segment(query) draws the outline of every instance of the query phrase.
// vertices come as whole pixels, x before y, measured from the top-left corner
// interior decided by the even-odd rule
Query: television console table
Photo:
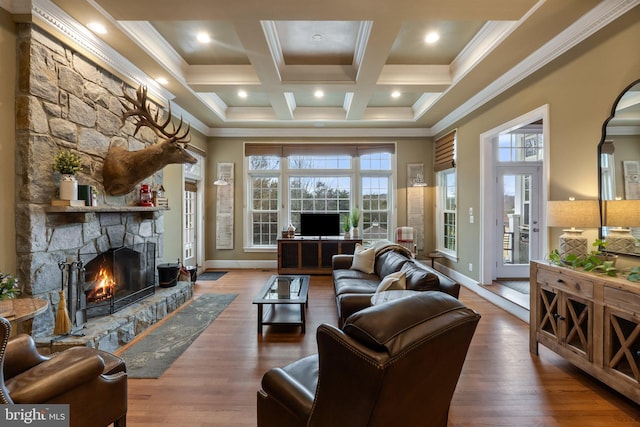
[[[530,265],[530,352],[538,355],[538,343],[542,344],[584,371],[636,402],[640,404],[640,284],[629,281],[621,277],[613,277],[532,261]]]
[[[338,254],[353,254],[357,243],[362,243],[362,239],[349,239],[341,237],[326,237],[321,238],[313,237],[296,237],[292,238],[279,238],[277,248],[278,274],[331,274],[332,266],[332,256]]]

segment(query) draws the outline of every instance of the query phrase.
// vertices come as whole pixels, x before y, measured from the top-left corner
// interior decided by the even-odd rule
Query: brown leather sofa
[[[49,357],[42,355],[37,351],[34,340],[28,335],[22,334],[9,340],[11,326],[8,320],[0,317],[0,404],[69,404],[70,427],[98,427],[107,426],[113,423],[114,427],[125,427],[127,408],[127,380],[126,367],[123,360],[107,352],[85,347],[74,347]]]
[[[421,291],[439,291],[444,292],[456,298],[459,296],[460,285],[450,278],[427,265],[415,261],[407,250],[399,245],[387,244],[381,244],[375,259],[375,270],[374,274],[368,274],[352,269],[353,255],[334,255],[332,259],[332,275],[339,321],[338,325],[341,326],[350,315],[371,305],[371,299],[382,279],[389,274],[404,270],[406,277],[406,286],[408,290]]]
[[[273,368],[264,375],[257,396],[257,423],[259,427],[287,427],[302,426],[331,427],[446,426],[450,404],[469,346],[480,316],[450,295],[440,292],[421,292],[409,297],[366,308],[349,317],[342,330],[325,323],[317,329],[318,354],[306,357],[281,368]]]

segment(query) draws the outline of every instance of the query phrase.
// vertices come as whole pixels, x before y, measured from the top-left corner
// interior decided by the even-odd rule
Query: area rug
[[[203,294],[150,332],[150,333],[120,355],[125,361],[129,378],[158,378],[218,316],[235,298],[237,294],[211,294]]]
[[[198,281],[202,280],[203,281],[207,280],[208,281],[214,281],[226,274],[226,271],[207,271],[200,274],[198,274],[196,280]]]

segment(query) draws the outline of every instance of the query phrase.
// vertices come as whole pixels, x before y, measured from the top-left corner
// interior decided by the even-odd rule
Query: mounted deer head
[[[161,140],[141,150],[129,151],[119,146],[111,146],[107,154],[103,168],[103,182],[106,192],[111,195],[117,196],[129,193],[143,180],[169,164],[197,163],[197,159],[186,151],[190,138],[189,134],[190,126],[182,131],[183,123],[182,117],[177,128],[171,121],[171,107],[170,103],[167,116],[163,123],[158,122],[160,109],[153,116],[149,110],[149,102],[147,98],[147,87],[141,86],[137,89],[135,98],[128,95],[123,84],[122,91],[124,96],[120,97],[120,102],[124,108],[122,119],[123,127],[128,117],[134,118],[135,128],[133,135],[134,137],[143,126],[150,127]],[[171,131],[167,130],[171,123]]]

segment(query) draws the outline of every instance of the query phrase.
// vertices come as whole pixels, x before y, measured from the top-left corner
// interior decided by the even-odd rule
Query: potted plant
[[[351,212],[349,218],[352,228],[352,236],[354,237],[358,237],[358,229],[360,218],[360,212],[358,208],[354,208]]]
[[[611,253],[607,253],[605,250],[607,246],[608,242],[602,239],[596,239],[593,244],[594,249],[590,254],[597,257],[604,263],[610,261],[615,265],[617,259],[617,255]]]
[[[350,237],[351,223],[350,216],[348,215],[346,215],[344,219],[343,230],[345,239]]]
[[[0,315],[4,317],[9,316],[13,314],[13,303],[12,299],[19,293],[18,283],[18,279],[13,276],[14,275],[4,273],[0,271]]]
[[[54,158],[53,169],[61,174],[59,186],[60,199],[65,200],[77,200],[77,181],[75,176],[80,169],[82,165],[80,157],[73,153],[66,151],[60,151]]]

